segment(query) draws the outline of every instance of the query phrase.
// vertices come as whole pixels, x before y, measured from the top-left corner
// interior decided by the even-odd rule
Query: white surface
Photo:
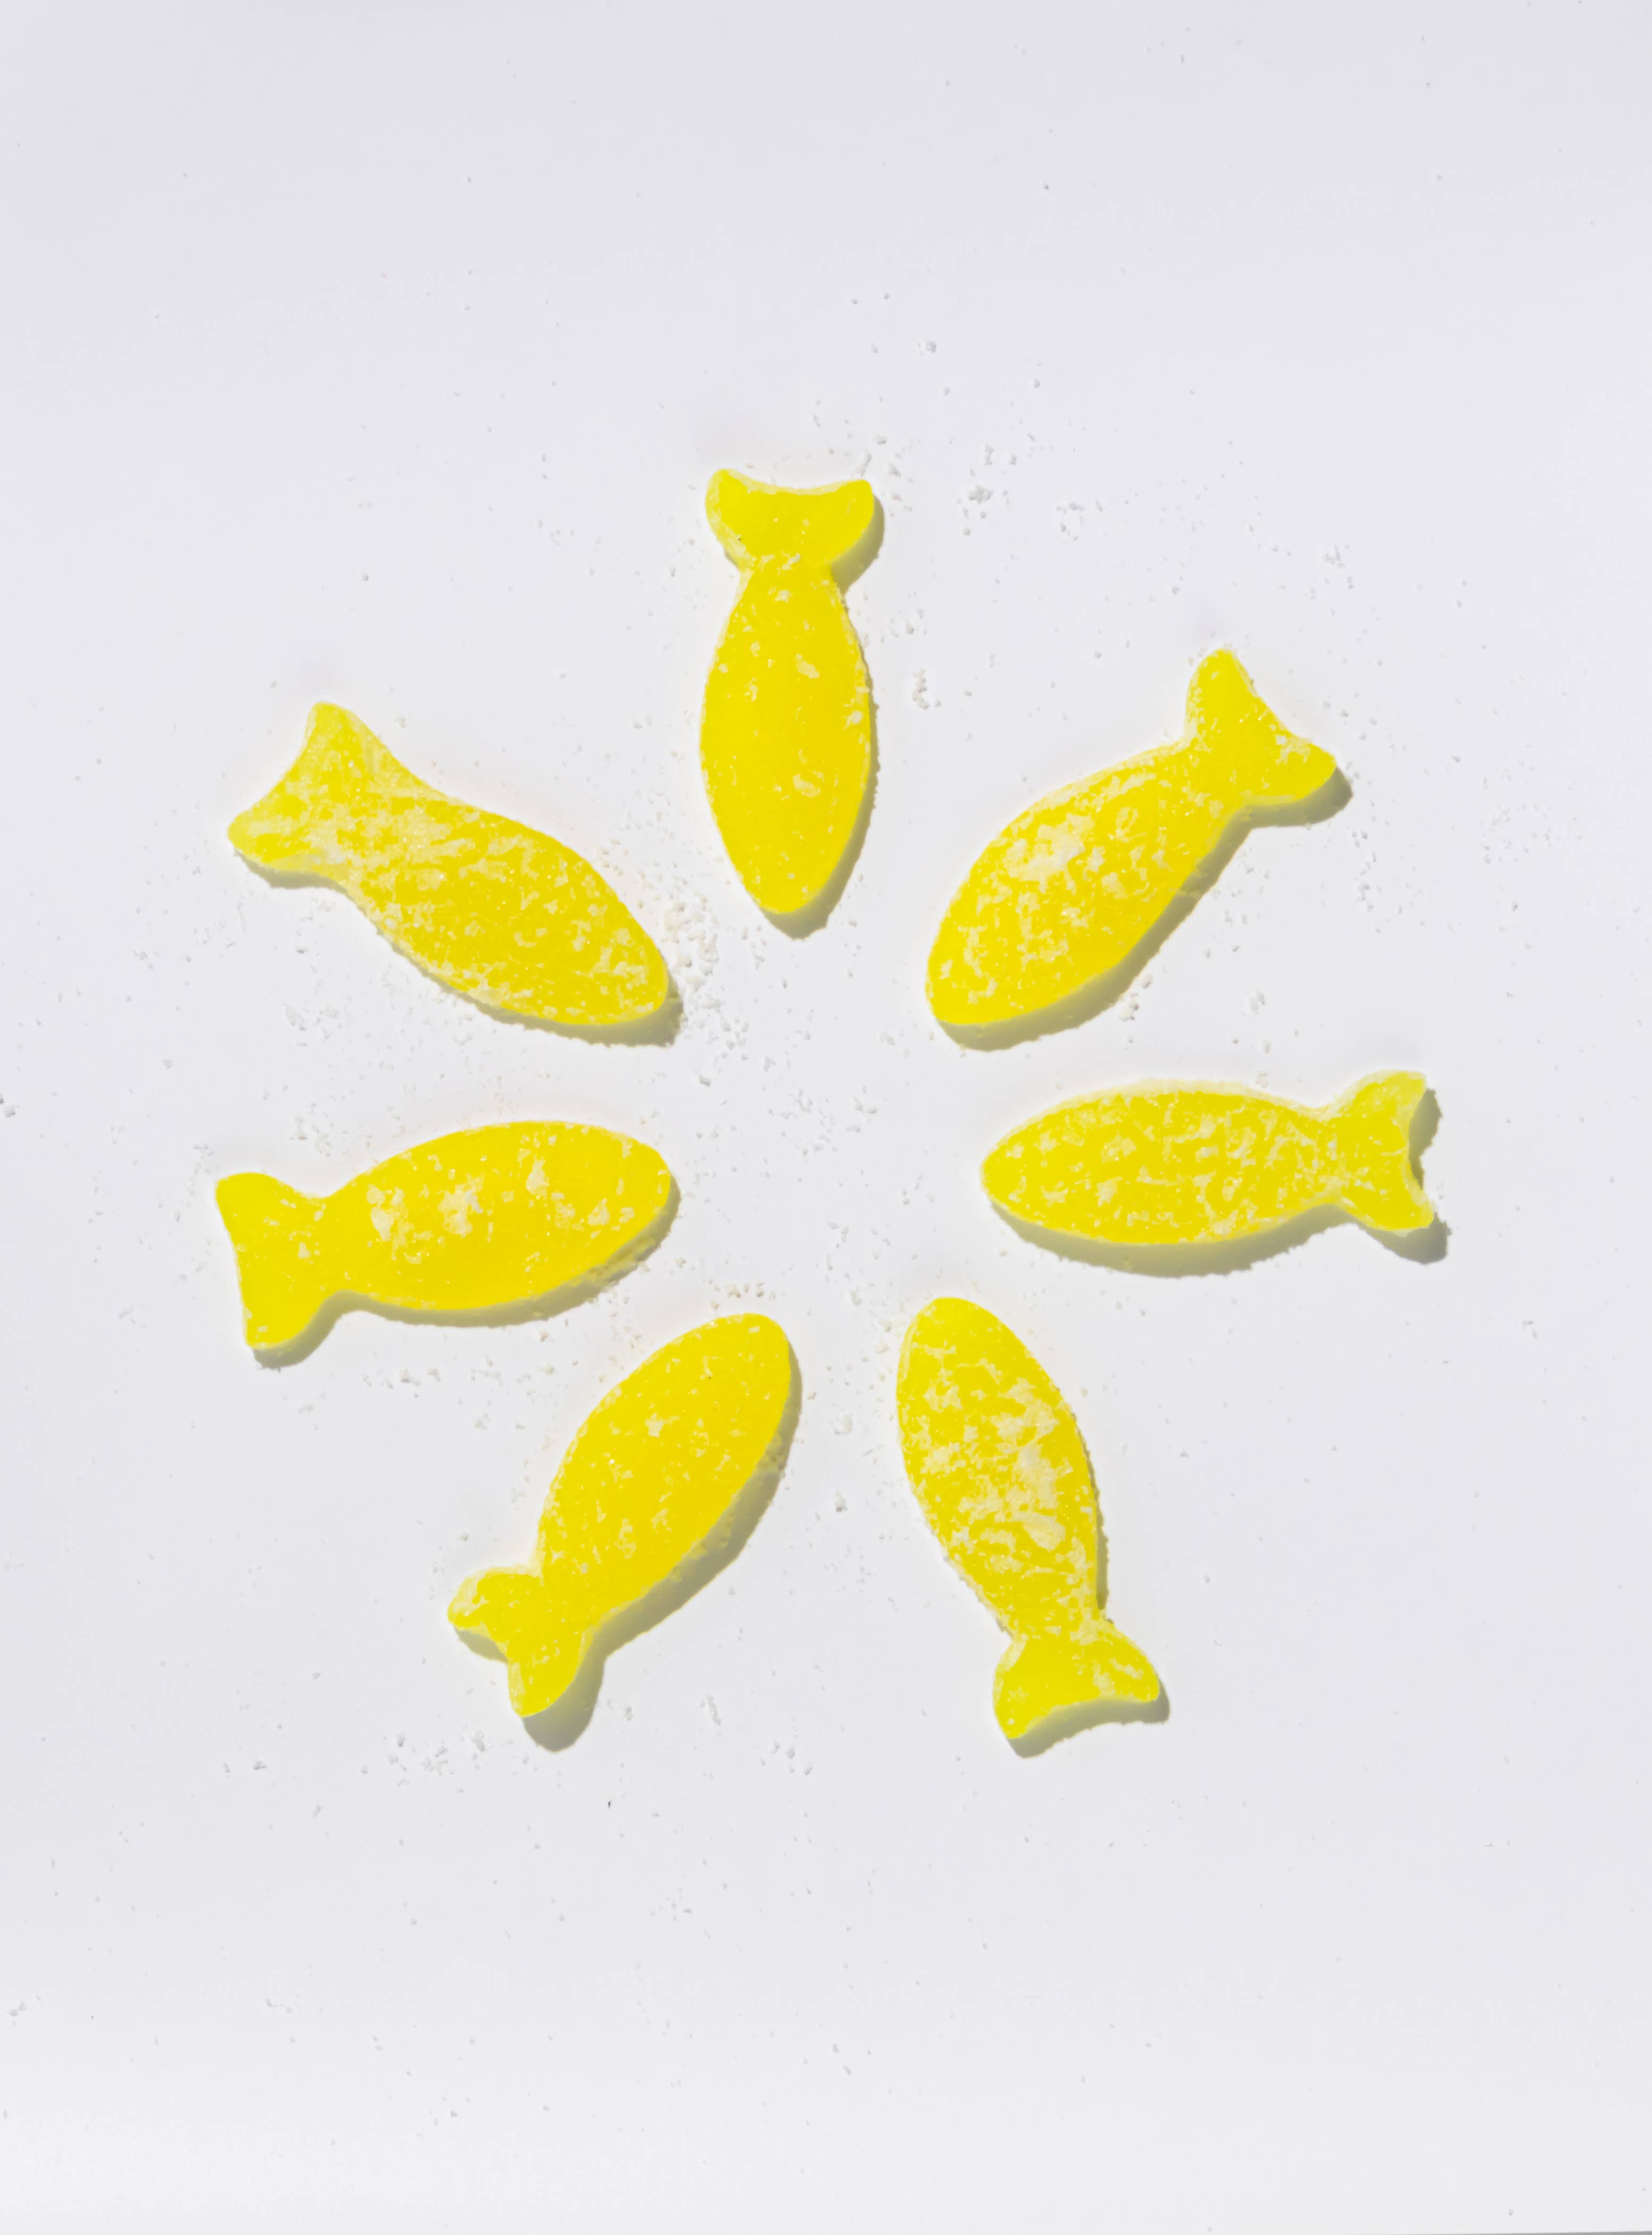
[[[6,1203],[0,2173],[10,2225],[43,2230],[816,2229],[1445,2230],[1648,2223],[1649,1553],[1642,1404],[1647,1230],[1648,14],[1634,7],[1157,10],[1072,7],[11,9],[1,206],[5,299]],[[1195,658],[1223,641],[1354,787],[1334,822],[1256,836],[1118,1013],[1009,1053],[963,1052],[928,1020],[921,966],[941,906],[980,842],[1036,792],[1173,734]],[[790,1331],[808,1391],[788,1475],[745,1553],[681,1614],[614,1657],[592,1727],[562,1756],[536,1750],[442,1615],[458,1578],[524,1547],[555,1458],[591,1401],[659,1340],[751,1300]],[[451,1125],[522,1115],[596,1118],[658,1144],[684,1191],[666,1247],[602,1301],[543,1325],[482,1332],[347,1317],[302,1366],[265,1372],[246,1353],[211,1181],[247,1163],[318,1188]],[[495,1022],[419,977],[338,896],[271,890],[233,857],[223,826],[285,765],[318,696],[350,705],[423,776],[587,848],[663,941],[688,1000],[675,1045],[600,1048]],[[1060,1261],[1003,1229],[973,1180],[998,1132],[1067,1091],[1157,1072],[1258,1080],[1313,1098],[1395,1062],[1426,1069],[1444,1112],[1426,1169],[1452,1245],[1423,1268],[1344,1228],[1240,1277],[1150,1282]],[[1068,1389],[1098,1462],[1118,1617],[1165,1674],[1172,1714],[1018,1760],[989,1720],[996,1633],[928,1539],[897,1469],[890,1384],[905,1317],[949,1288],[1000,1310]],[[736,581],[699,510],[718,464],[804,483],[867,469],[888,508],[883,553],[850,595],[879,699],[882,777],[864,855],[829,927],[793,945],[756,917],[718,849],[696,771],[698,692]]]

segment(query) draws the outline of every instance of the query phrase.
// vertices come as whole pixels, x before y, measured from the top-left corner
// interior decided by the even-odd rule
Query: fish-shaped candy
[[[327,1196],[307,1196],[261,1172],[240,1172],[220,1182],[216,1200],[237,1255],[248,1345],[276,1352],[296,1343],[330,1301],[341,1297],[403,1314],[468,1314],[538,1302],[574,1285],[616,1277],[642,1255],[664,1229],[676,1192],[666,1163],[645,1144],[593,1125],[517,1122],[455,1132],[399,1153]]]
[[[229,837],[246,857],[273,877],[322,880],[342,889],[389,940],[429,974],[489,1009],[595,1035],[625,1036],[659,1015],[672,993],[668,970],[656,946],[594,867],[559,841],[516,822],[450,798],[411,774],[352,713],[324,703],[311,711],[304,749],[285,777],[230,825]]]
[[[899,1367],[897,1399],[903,1458],[917,1499],[947,1557],[983,1600],[1013,1642],[996,1672],[993,1697],[999,1723],[1011,1742],[1028,1748],[1059,1733],[1061,1721],[1094,1719],[1098,1703],[1151,1704],[1161,1692],[1158,1677],[1143,1654],[1103,1613],[1105,1569],[1094,1480],[1077,1422],[1050,1376],[1011,1330],[990,1311],[965,1299],[935,1299],[916,1315],[907,1334]]]
[[[521,1717],[536,1716],[564,1697],[589,1656],[646,1625],[646,1601],[663,1585],[704,1577],[742,1544],[783,1459],[794,1390],[794,1364],[786,1335],[774,1320],[744,1314],[707,1321],[658,1350],[602,1399],[580,1426],[550,1487],[532,1558],[525,1566],[489,1570],[469,1580],[448,1609],[453,1625],[483,1637],[508,1661],[510,1704]]]
[[[985,1188],[997,1207],[1019,1222],[1055,1236],[1127,1251],[1240,1242],[1316,1211],[1341,1211],[1380,1232],[1405,1235],[1431,1227],[1436,1216],[1413,1163],[1413,1127],[1428,1089],[1418,1073],[1393,1072],[1372,1077],[1324,1108],[1310,1109],[1259,1093],[1215,1085],[1140,1085],[1069,1101],[1009,1134],[992,1150],[981,1168]]]
[[[785,921],[829,903],[834,879],[860,823],[873,763],[872,698],[861,650],[833,569],[866,540],[878,515],[875,496],[864,480],[806,492],[778,488],[723,470],[710,483],[706,507],[711,526],[744,575],[743,586],[715,655],[705,696],[701,745],[705,783],[724,842],[747,890],[764,911]]]
[[[1233,653],[1223,650],[1202,661],[1190,685],[1183,738],[1052,793],[1018,816],[983,851],[948,906],[929,957],[927,993],[936,1019],[960,1037],[1002,1038],[1026,1022],[1075,1020],[1124,986],[1134,953],[1175,903],[1187,904],[1220,862],[1223,842],[1236,826],[1282,815],[1309,800],[1339,775],[1331,756],[1286,730],[1258,697]]]

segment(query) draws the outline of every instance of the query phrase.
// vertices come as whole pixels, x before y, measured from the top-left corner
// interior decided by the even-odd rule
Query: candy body
[[[670,977],[658,948],[600,874],[577,853],[544,833],[444,796],[406,770],[354,715],[324,704],[313,709],[304,750],[284,779],[230,826],[230,838],[247,858],[274,875],[319,878],[341,888],[396,946],[442,983],[493,1009],[585,1031],[633,1027],[657,1015],[671,996]]]
[[[1098,1701],[1148,1703],[1158,1697],[1159,1680],[1142,1653],[1102,1613],[1099,1523],[1093,1478],[1076,1420],[1047,1373],[1008,1327],[984,1308],[960,1298],[931,1301],[913,1321],[902,1350],[897,1397],[903,1458],[914,1492],[948,1558],[975,1589],[1013,1642],[995,1678],[994,1707],[1006,1736],[1019,1741],[1053,1714]]]
[[[766,1316],[743,1314],[705,1322],[658,1351],[604,1397],[580,1427],[552,1485],[528,1565],[488,1570],[461,1587],[449,1610],[453,1624],[489,1638],[509,1662],[511,1704],[523,1716],[541,1713],[567,1692],[606,1622],[635,1605],[706,1544],[776,1452],[793,1393],[792,1354],[783,1330]]]
[[[1145,1085],[1115,1090],[1066,1103],[1005,1137],[984,1160],[982,1179],[993,1203],[1015,1218],[1052,1234],[1127,1249],[1158,1249],[1237,1241],[1261,1234],[1315,1209],[1334,1206],[1381,1230],[1404,1234],[1430,1226],[1435,1216],[1413,1165],[1410,1139],[1426,1082],[1415,1073],[1390,1073],[1367,1081],[1340,1100],[1317,1111],[1236,1088],[1203,1085]]]
[[[1002,1026],[1075,1003],[1120,970],[1170,907],[1183,896],[1236,822],[1308,800],[1337,774],[1330,756],[1286,731],[1258,698],[1233,654],[1218,652],[1202,663],[1190,686],[1184,738],[1052,793],[1020,814],[984,849],[947,908],[930,954],[927,993],[938,1020],[965,1032]]]
[[[400,1153],[325,1196],[308,1196],[262,1173],[239,1173],[220,1182],[216,1198],[237,1253],[248,1344],[278,1349],[297,1339],[331,1297],[346,1295],[395,1310],[468,1314],[536,1301],[605,1271],[611,1275],[644,1247],[671,1207],[674,1183],[663,1158],[644,1144],[600,1127],[524,1122],[452,1133]]]
[[[705,695],[701,737],[702,764],[708,796],[729,856],[752,898],[768,913],[783,919],[805,913],[829,887],[859,822],[872,769],[873,731],[870,691],[862,653],[831,565],[865,537],[875,515],[875,499],[863,481],[820,491],[776,490],[726,472],[714,476],[707,499],[709,517],[744,579],[714,658]]]

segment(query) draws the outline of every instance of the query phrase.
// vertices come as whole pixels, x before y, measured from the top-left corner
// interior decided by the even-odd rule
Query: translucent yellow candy
[[[473,1314],[537,1303],[574,1284],[619,1276],[659,1237],[674,1201],[674,1183],[665,1163],[652,1148],[622,1135],[589,1125],[523,1122],[455,1132],[398,1154],[326,1196],[306,1196],[260,1172],[239,1173],[219,1183],[216,1199],[238,1256],[247,1343],[264,1351],[293,1345],[331,1299],[370,1303],[394,1313]]]
[[[1260,1235],[1315,1211],[1341,1211],[1381,1232],[1407,1234],[1431,1227],[1435,1216],[1413,1163],[1413,1130],[1427,1087],[1417,1073],[1388,1073],[1372,1078],[1320,1111],[1220,1085],[1140,1085],[1068,1102],[1004,1137],[985,1160],[982,1180],[995,1205],[1019,1222],[1056,1235],[1124,1249],[1232,1242]]]
[[[1220,651],[1202,662],[1190,686],[1183,738],[1049,795],[1018,816],[985,849],[948,907],[929,957],[927,992],[936,1019],[961,1036],[992,1039],[1028,1019],[1054,1025],[1092,1012],[1124,986],[1137,949],[1175,903],[1186,908],[1227,858],[1222,849],[1253,821],[1280,817],[1310,799],[1338,775],[1331,757],[1285,730],[1257,696],[1233,654]]]
[[[787,1337],[773,1320],[751,1314],[710,1321],[662,1347],[604,1397],[581,1426],[551,1486],[529,1564],[483,1571],[460,1588],[448,1611],[456,1628],[482,1635],[508,1661],[510,1704],[521,1717],[539,1715],[563,1698],[585,1666],[678,1603],[744,1542],[777,1473],[790,1424],[795,1373]]]
[[[982,1307],[958,1298],[941,1298],[925,1307],[908,1331],[898,1373],[898,1408],[905,1465],[918,1500],[948,1557],[973,1586],[1013,1641],[994,1680],[994,1711],[1006,1736],[1026,1750],[1107,1712],[1106,1703],[1148,1705],[1160,1695],[1159,1678],[1138,1648],[1103,1615],[1105,1568],[1093,1477],[1076,1421],[1049,1375],[1007,1327]]]
[[[733,865],[757,905],[783,921],[829,905],[832,883],[860,823],[872,765],[873,731],[870,691],[861,652],[833,569],[867,540],[877,515],[876,498],[865,481],[803,492],[772,488],[724,470],[713,476],[706,495],[710,522],[745,578],[707,680],[702,728],[702,764],[711,803]]]
[[[409,772],[357,718],[325,703],[312,709],[304,750],[284,778],[230,826],[230,837],[243,855],[273,877],[324,881],[342,889],[401,951],[441,981],[491,1009],[592,1033],[625,1034],[657,1016],[672,994],[669,975],[659,951],[599,873],[578,854],[540,831],[449,798]]]

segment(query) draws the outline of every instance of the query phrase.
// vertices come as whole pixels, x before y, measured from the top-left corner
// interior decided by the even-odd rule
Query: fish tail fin
[[[248,1345],[261,1350],[284,1347],[304,1332],[334,1290],[323,1246],[322,1229],[327,1199],[306,1196],[264,1174],[247,1172],[225,1177],[216,1190],[216,1201],[236,1255]]]
[[[344,856],[344,829],[359,815],[364,798],[379,784],[381,766],[389,757],[380,743],[357,718],[341,707],[322,702],[311,711],[304,747],[285,776],[264,796],[233,821],[228,834],[236,849],[262,868],[291,875],[331,874]]]
[[[1159,1697],[1160,1680],[1144,1653],[1105,1617],[1092,1632],[1076,1636],[1050,1635],[1019,1642],[1000,1662],[994,1681],[994,1709],[1001,1728],[1013,1744],[1019,1741],[1051,1716],[1099,1701],[1147,1704]]]
[[[829,568],[853,551],[869,532],[876,515],[876,500],[869,484],[862,479],[820,489],[796,491],[764,484],[724,469],[713,475],[705,497],[708,519],[726,551],[738,565],[748,568],[764,558],[790,558],[816,567]]]
[[[508,1665],[509,1695],[513,1709],[523,1718],[539,1714],[562,1696],[577,1676],[589,1642],[589,1630],[569,1623],[559,1612],[556,1598],[538,1570],[496,1568],[471,1577],[456,1592],[448,1609],[449,1622],[459,1630],[480,1633],[502,1654]]]
[[[1339,773],[1331,755],[1288,731],[1258,695],[1233,652],[1223,649],[1202,660],[1188,688],[1187,733],[1217,749],[1250,803],[1256,806],[1294,804],[1308,800]]]
[[[1327,1112],[1336,1145],[1338,1165],[1337,1199],[1354,1217],[1384,1232],[1409,1232],[1428,1228],[1436,1216],[1421,1184],[1413,1152],[1413,1127],[1427,1090],[1426,1080],[1418,1073],[1391,1072],[1363,1082]]]

